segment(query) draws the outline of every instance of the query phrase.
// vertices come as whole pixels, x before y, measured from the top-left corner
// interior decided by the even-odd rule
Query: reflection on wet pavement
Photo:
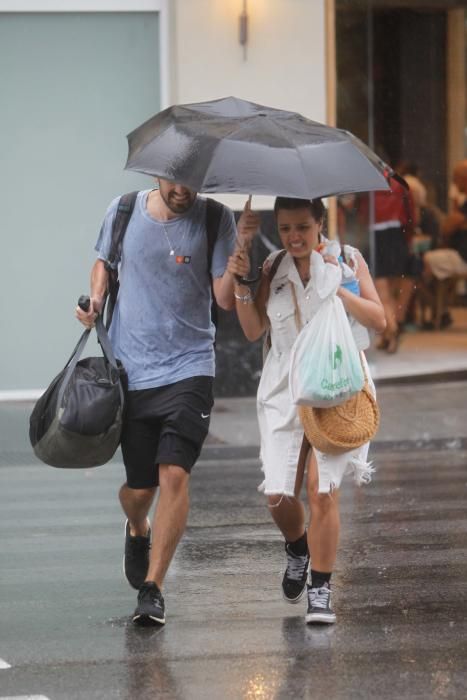
[[[66,473],[37,465],[0,469],[0,527],[11,534],[0,543],[2,565],[0,654],[13,668],[0,671],[1,695],[43,694],[51,700],[245,699],[296,698],[360,699],[464,698],[466,683],[467,634],[466,597],[467,563],[466,452],[412,452],[407,456],[379,451],[376,457],[378,470],[373,484],[361,490],[346,482],[342,496],[342,538],[333,584],[336,627],[307,627],[304,622],[305,600],[293,607],[282,601],[280,583],[284,565],[282,542],[256,489],[259,478],[259,462],[251,459],[200,462],[193,477],[189,525],[166,581],[167,627],[160,629],[135,628],[129,621],[137,598],[121,577],[122,521],[115,495],[122,476],[120,465],[112,464],[88,473]],[[16,517],[24,524],[19,531],[12,532],[11,523]]]

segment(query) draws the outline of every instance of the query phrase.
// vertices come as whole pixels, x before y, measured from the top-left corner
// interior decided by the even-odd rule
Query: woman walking
[[[289,397],[289,381],[290,351],[299,331],[297,318],[302,325],[310,321],[321,303],[313,277],[313,256],[318,248],[326,263],[343,266],[345,283],[337,291],[350,318],[359,351],[369,346],[368,327],[381,333],[385,328],[384,311],[366,264],[357,249],[345,246],[346,264],[329,254],[327,243],[322,234],[325,209],[319,198],[312,201],[278,197],[274,209],[279,233],[284,250],[273,253],[266,259],[257,295],[253,297],[248,287],[237,283],[235,291],[237,313],[243,330],[248,340],[255,341],[268,331],[270,346],[257,393],[257,408],[261,439],[261,456],[264,480],[259,489],[266,494],[272,518],[284,536],[287,566],[282,582],[283,596],[290,603],[298,602],[307,587],[308,597],[307,623],[332,623],[336,620],[331,604],[331,578],[336,556],[339,533],[339,488],[344,472],[352,471],[358,484],[370,481],[372,468],[367,461],[368,445],[338,456],[325,455],[310,447],[304,438],[296,407]],[[228,270],[239,277],[245,277],[250,269],[247,253],[240,251],[229,259]],[[307,465],[307,494],[311,517],[307,533],[305,523],[305,512],[300,496],[304,466]],[[309,554],[311,558],[310,582],[307,586]],[[367,374],[368,369],[362,355]]]

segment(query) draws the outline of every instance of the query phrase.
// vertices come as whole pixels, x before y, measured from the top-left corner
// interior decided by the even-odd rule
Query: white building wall
[[[155,70],[159,77],[160,109],[170,104],[213,99],[231,95],[272,106],[297,111],[314,120],[324,122],[326,110],[325,67],[325,0],[248,0],[248,40],[246,56],[239,42],[239,19],[244,0],[0,0],[0,22],[4,13],[90,13],[159,12],[159,56],[148,63],[146,80],[153,80]],[[11,342],[1,353],[6,373],[0,379],[0,399],[25,397],[37,394],[60,368],[79,331],[71,313],[75,298],[84,290],[93,256],[92,247],[102,214],[111,194],[102,192],[102,187],[109,189],[114,179],[130,177],[119,170],[127,155],[123,129],[121,136],[122,153],[114,153],[115,165],[105,158],[109,173],[100,167],[88,168],[82,178],[75,164],[72,173],[78,180],[79,198],[88,204],[79,211],[89,219],[86,224],[74,222],[80,232],[66,231],[68,249],[66,254],[53,245],[50,230],[41,238],[31,227],[23,226],[22,235],[29,235],[24,249],[30,251],[21,273],[29,281],[23,291],[26,298],[17,299],[20,311],[21,331],[16,332],[15,315],[8,305],[10,281],[5,278],[1,297],[10,314],[3,313],[5,328],[9,327]],[[43,337],[37,325],[42,317],[40,309],[52,307],[55,319],[61,319],[48,330],[48,358],[30,352],[31,337]],[[41,185],[62,203],[73,188],[66,166],[55,171],[65,175],[56,182],[41,169]],[[54,271],[69,271],[73,259],[73,279],[67,277],[67,287],[59,286],[61,294],[57,297]],[[11,236],[12,242],[5,258],[10,261],[23,260],[16,252],[19,236]],[[50,228],[50,215],[32,207],[36,221]],[[241,208],[245,197],[231,195],[222,199],[234,208]],[[46,241],[50,249],[41,250],[35,258],[31,251],[36,239]],[[258,209],[270,206],[270,198],[253,197],[253,205]],[[40,148],[27,154],[30,161],[40,158]],[[38,192],[37,197],[43,204],[46,200]],[[92,176],[97,179],[100,189],[93,184]],[[11,100],[10,109],[14,109],[15,100]],[[96,113],[96,120],[102,119],[102,114]],[[7,169],[11,188],[11,170]],[[83,103],[83,111],[90,106]],[[139,119],[151,116],[145,113]]]
[[[249,36],[246,60],[239,42],[238,20],[243,5],[242,0],[174,0],[175,13],[172,8],[171,57],[177,71],[172,78],[172,102],[187,102],[214,99],[232,94],[245,99],[299,112],[316,121],[324,121],[326,106],[325,77],[325,31],[324,0],[248,0]]]

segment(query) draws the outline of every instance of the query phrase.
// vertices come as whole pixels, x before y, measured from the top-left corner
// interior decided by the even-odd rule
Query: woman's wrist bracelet
[[[234,290],[234,295],[235,299],[245,304],[252,302],[254,300],[253,299],[250,288],[245,295],[237,294]]]

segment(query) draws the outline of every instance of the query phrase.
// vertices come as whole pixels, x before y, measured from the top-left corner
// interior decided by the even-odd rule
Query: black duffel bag
[[[95,328],[104,357],[89,357],[79,361],[90,334],[90,328],[84,331],[64,369],[53,381],[37,402],[30,417],[30,440],[36,456],[48,465],[63,468],[86,468],[104,464],[112,458],[120,442],[124,404],[124,394],[125,374],[121,363],[115,359],[102,318],[98,315]]]

